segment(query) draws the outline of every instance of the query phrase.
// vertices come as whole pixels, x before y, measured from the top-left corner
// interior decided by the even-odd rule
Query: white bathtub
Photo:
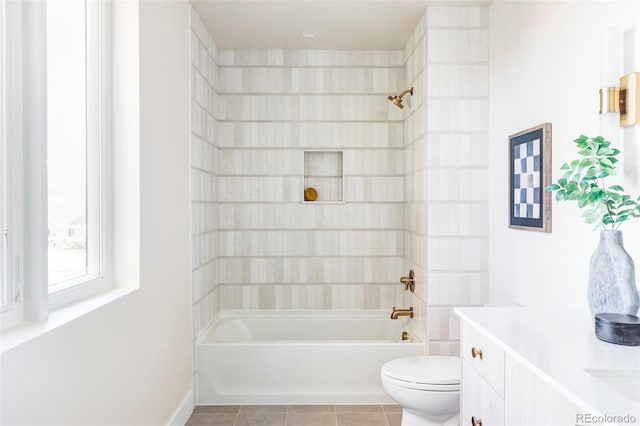
[[[383,390],[380,379],[380,368],[385,362],[400,357],[424,354],[424,343],[413,338],[407,341],[401,341],[402,330],[410,331],[406,324],[408,319],[391,320],[389,311],[224,311],[199,334],[197,341],[197,386],[198,404],[376,404],[393,402]]]

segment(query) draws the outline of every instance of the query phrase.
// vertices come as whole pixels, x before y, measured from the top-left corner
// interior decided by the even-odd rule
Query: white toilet
[[[460,390],[460,361],[459,357],[443,356],[415,356],[392,360],[384,364],[381,370],[381,375],[383,387],[390,397],[402,407],[402,426],[459,426]]]

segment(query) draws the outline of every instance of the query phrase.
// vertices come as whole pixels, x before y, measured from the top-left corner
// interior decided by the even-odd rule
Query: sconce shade
[[[620,88],[616,87],[610,87],[604,88],[599,90],[600,96],[600,107],[599,114],[602,114],[616,112],[620,112]]]

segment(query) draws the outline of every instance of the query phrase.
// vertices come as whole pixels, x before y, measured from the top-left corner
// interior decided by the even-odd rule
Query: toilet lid
[[[415,356],[396,359],[388,362],[383,365],[381,372],[384,376],[404,382],[419,384],[446,385],[455,385],[460,383],[460,373],[461,367],[459,358],[450,356]]]

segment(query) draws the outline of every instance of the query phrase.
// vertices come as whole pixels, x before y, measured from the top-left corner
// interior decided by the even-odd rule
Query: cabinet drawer
[[[461,411],[460,426],[495,426],[504,425],[504,400],[493,387],[491,387],[467,361],[462,360],[462,384],[463,390],[461,396]]]
[[[499,395],[504,397],[504,351],[500,348],[483,333],[463,320],[462,326],[461,347],[462,357],[473,368],[497,391]]]

